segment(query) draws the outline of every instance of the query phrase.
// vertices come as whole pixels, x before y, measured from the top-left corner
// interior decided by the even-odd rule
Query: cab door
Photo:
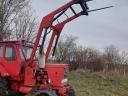
[[[15,77],[19,75],[20,69],[20,63],[21,63],[18,57],[18,54],[16,53],[18,53],[16,49],[16,45],[12,44],[8,45],[5,45],[4,52],[4,57],[3,64],[7,71],[11,76],[11,77]]]

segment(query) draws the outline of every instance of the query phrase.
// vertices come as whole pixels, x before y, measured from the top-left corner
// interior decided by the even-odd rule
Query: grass
[[[95,74],[86,73],[82,71],[74,71],[70,73],[69,80],[71,81],[69,81],[70,83],[74,88],[76,92],[76,96],[128,96],[128,78],[111,77],[105,77],[99,76]]]

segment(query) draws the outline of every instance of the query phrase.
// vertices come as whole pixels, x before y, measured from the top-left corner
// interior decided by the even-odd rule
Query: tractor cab
[[[26,42],[24,41],[4,41],[0,42],[0,72],[2,77],[11,77],[10,79],[13,81],[23,81],[23,83],[24,85],[19,88],[20,92],[25,93],[26,93],[30,90],[27,90],[31,88],[26,86],[34,86],[35,84],[36,79],[34,79],[38,76],[35,77],[34,75],[35,71],[34,71],[35,69],[38,70],[38,68],[36,69],[35,65],[38,65],[37,60],[33,60],[35,61],[30,65],[32,65],[31,68],[28,64],[30,60],[30,56],[32,52],[33,46],[32,48],[32,44],[26,44]],[[42,80],[43,82],[45,81],[52,86],[56,88],[57,91],[58,89],[58,93],[62,94],[66,92],[67,90],[68,89],[64,87],[67,85],[68,81],[67,77],[68,71],[68,65],[66,64],[46,64],[45,67],[46,68],[41,70],[43,70],[43,73],[41,73],[41,77],[44,79]],[[47,83],[45,86],[42,84],[40,84],[47,88]],[[13,85],[12,88],[12,89],[15,88],[13,84],[10,85]],[[17,88],[18,90],[18,87]]]
[[[22,72],[23,72],[25,61],[30,59],[30,55],[32,50],[32,47],[23,45],[23,42],[17,41],[3,41],[1,42],[0,43],[0,65],[1,69],[0,67],[1,75],[5,76],[3,77],[10,76],[15,80],[16,78],[16,80],[19,79],[20,81],[20,75],[18,75]]]

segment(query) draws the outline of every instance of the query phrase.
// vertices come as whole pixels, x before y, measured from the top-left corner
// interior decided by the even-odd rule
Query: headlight
[[[61,83],[67,83],[68,81],[68,79],[66,78],[62,80]]]

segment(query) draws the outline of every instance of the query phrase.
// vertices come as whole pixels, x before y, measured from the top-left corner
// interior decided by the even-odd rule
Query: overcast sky
[[[128,0],[95,0],[88,3],[88,4],[90,8],[91,9],[103,7],[113,5],[114,7],[109,9],[93,12],[87,17],[88,16],[84,16],[80,17],[67,25],[64,29],[63,32],[63,34],[70,34],[74,36],[78,37],[78,41],[77,39],[79,45],[82,45],[86,47],[93,47],[98,49],[102,49],[106,47],[105,46],[113,45],[117,46],[120,50],[124,50],[128,52]],[[71,0],[32,0],[32,6],[35,11],[35,15],[37,16],[39,21],[41,21],[42,17],[46,15],[53,10]]]

